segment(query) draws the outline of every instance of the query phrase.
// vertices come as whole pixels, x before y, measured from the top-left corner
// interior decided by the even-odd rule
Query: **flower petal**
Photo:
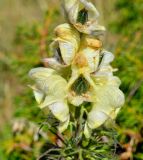
[[[51,45],[51,52],[53,52],[55,56],[55,57],[58,61],[58,58],[56,57],[60,57],[65,65],[70,65],[75,55],[78,50],[80,41],[80,36],[77,30],[69,25],[70,24],[61,24],[63,25],[59,25],[55,30],[55,33],[57,37]],[[61,61],[60,62],[61,64]]]
[[[111,116],[111,114],[115,112],[117,108],[120,108],[124,103],[124,95],[120,89],[118,87],[118,83],[117,85],[115,80],[113,84],[106,82],[108,83],[103,83],[96,85],[95,92],[95,103],[93,103],[93,107],[88,116],[88,120],[87,121],[90,128],[96,128],[103,124],[109,117],[115,117],[115,115]]]
[[[87,34],[91,34],[98,35],[104,32],[105,31],[105,27],[98,25],[97,18],[99,17],[99,13],[96,8],[92,3],[87,1],[88,0],[64,0],[64,4],[65,16],[66,14],[71,24],[73,24],[76,29],[80,32]],[[83,24],[79,22],[78,23],[78,18],[81,7],[80,9],[81,4],[83,7],[83,9],[86,9],[84,10],[88,12],[86,13],[88,18],[87,21]]]
[[[69,124],[70,119],[69,115],[67,119],[65,122],[61,122],[59,126],[58,125],[58,129],[60,133],[64,132],[67,128]]]
[[[81,96],[75,95],[75,96],[71,94],[69,94],[68,99],[71,104],[75,106],[80,106],[85,100],[85,98]]]
[[[101,77],[105,77],[109,78],[109,75],[110,77],[113,76],[113,72],[114,70],[110,65],[110,64],[113,60],[114,59],[114,55],[110,52],[103,50],[101,53],[101,58],[100,56],[101,61],[99,65],[98,69],[95,73],[96,76]]]
[[[95,6],[90,2],[89,2],[86,0],[80,0],[80,1],[85,7],[85,9],[89,11],[89,18],[96,19],[99,17],[99,13]]]
[[[90,68],[90,73],[95,72],[97,69],[99,62],[99,56],[100,50],[96,50],[92,48],[86,47],[88,48],[83,49],[82,52],[86,58],[88,63],[88,67]]]
[[[41,103],[44,97],[44,94],[42,92],[34,90],[33,93],[34,91],[34,95],[37,102],[39,105]]]
[[[64,122],[68,120],[69,118],[69,108],[66,102],[59,102],[61,101],[54,103],[50,105],[49,104],[49,108],[55,117],[62,122]]]
[[[80,48],[75,57],[73,61],[73,64],[79,68],[89,68],[85,70],[88,70],[88,73],[91,73],[96,71],[98,66],[99,66],[100,52],[101,52],[102,42],[100,40],[91,38],[87,36],[83,36],[81,40],[81,43]]]
[[[79,0],[63,0],[63,7],[65,11],[65,15],[67,15],[69,19],[72,24],[76,23],[78,15],[79,8],[80,2]]]
[[[67,64],[71,64],[72,61],[74,57],[76,52],[77,52],[77,47],[76,49],[74,43],[61,41],[61,43],[59,40],[59,46],[61,50],[62,56],[64,60],[65,63]]]
[[[42,60],[44,61],[43,62],[49,63],[48,64],[48,66],[53,69],[57,70],[61,70],[67,67],[67,65],[62,65],[61,62],[60,64],[56,58],[46,58]]]
[[[65,99],[67,95],[67,83],[65,79],[58,75],[56,73],[54,70],[45,68],[35,68],[37,69],[32,69],[29,74],[31,78],[35,80],[36,81],[36,85],[34,87],[30,87],[34,90],[34,94],[36,99],[39,104],[40,108],[48,107],[53,114],[61,123],[59,127],[59,129],[61,132],[65,130],[67,128],[69,121],[69,109],[66,101],[65,100]]]
[[[58,98],[52,95],[45,96],[45,99],[40,103],[39,107],[42,109],[49,106],[50,105],[58,101],[60,99],[56,99]]]
[[[108,115],[107,115],[103,112],[99,110],[100,111],[96,110],[92,110],[89,114],[88,117],[88,124],[89,128],[93,129],[96,128],[97,128],[103,124],[109,117]]]
[[[104,30],[106,30],[104,26],[98,25],[97,22],[91,23],[90,21],[91,24],[90,25],[86,24],[88,25],[84,25],[78,24],[80,23],[75,24],[76,29],[83,33],[96,36],[101,35],[106,31]]]
[[[65,98],[67,94],[67,87],[66,89],[67,84],[66,80],[60,76],[56,74],[56,72],[54,70],[45,68],[35,68],[37,69],[33,69],[30,71],[30,75],[36,82],[36,86],[34,90],[36,98],[40,104],[40,108],[43,108],[53,103]],[[45,100],[44,98],[45,96]]]
[[[110,115],[111,119],[114,120],[118,114],[121,108],[118,108],[114,110]]]
[[[33,89],[33,92],[36,100],[38,104],[42,103],[42,102],[44,98],[44,93],[40,91],[40,90],[35,87],[37,86],[33,86],[29,85],[30,88]]]
[[[100,67],[106,66],[110,64],[114,59],[114,55],[112,53],[105,50],[104,50],[100,53],[104,55],[103,56],[102,60],[100,64]]]
[[[30,70],[29,74],[30,78],[34,79],[35,80],[40,79],[44,79],[50,76],[51,75],[56,73],[56,71],[52,69],[41,67],[37,68],[35,68]]]

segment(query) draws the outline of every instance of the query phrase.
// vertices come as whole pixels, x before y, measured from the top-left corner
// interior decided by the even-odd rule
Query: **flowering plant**
[[[44,62],[48,64],[48,68],[41,67],[32,69],[29,73],[29,76],[35,81],[34,85],[30,86],[33,90],[37,102],[41,109],[47,108],[48,112],[48,117],[46,123],[50,132],[56,136],[55,141],[52,141],[53,146],[46,151],[39,159],[46,157],[49,159],[74,160],[78,159],[81,160],[85,159],[90,160],[103,159],[107,159],[113,156],[111,151],[106,154],[106,150],[110,148],[109,139],[113,139],[112,135],[107,134],[104,130],[106,128],[110,128],[111,123],[116,117],[121,107],[124,103],[124,95],[119,88],[121,82],[120,82],[119,78],[113,75],[114,70],[110,64],[114,58],[113,54],[103,49],[102,43],[99,36],[105,31],[104,27],[99,25],[97,21],[99,14],[94,5],[86,0],[63,0],[63,6],[68,23],[60,25],[55,29],[55,38],[50,46],[50,50],[53,56],[43,59]]]

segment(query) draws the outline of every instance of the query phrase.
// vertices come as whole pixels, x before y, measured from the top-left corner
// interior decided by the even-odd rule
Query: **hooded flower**
[[[50,69],[41,67],[39,68],[32,69],[29,73],[29,76],[36,82],[35,86],[30,87],[34,90],[33,91],[35,96],[35,98],[38,103],[40,108],[48,107],[49,109],[52,113],[61,123],[59,127],[60,132],[62,132],[67,128],[69,120],[69,108],[67,104],[66,95],[67,97],[67,92],[66,87],[67,83],[65,79],[58,75],[57,74],[53,69]]]
[[[83,104],[83,102],[90,102],[92,107],[89,113],[88,113],[84,131],[86,137],[90,137],[90,131],[102,125],[106,120],[110,119],[114,119],[119,111],[124,102],[124,97],[123,93],[119,90],[120,80],[116,77],[112,75],[114,70],[110,65],[114,58],[113,54],[109,52],[102,50],[102,44],[100,40],[91,38],[92,37],[84,36],[83,35],[80,46],[74,56],[71,60],[70,65],[72,72],[70,78],[66,77],[67,81],[62,77],[58,75],[56,71],[52,69],[42,68],[32,69],[29,74],[31,78],[33,78],[36,82],[36,86],[32,87],[34,91],[35,97],[41,108],[48,106],[51,111],[57,119],[61,121],[61,125],[59,128],[61,132],[67,128],[69,121],[69,108],[67,104],[67,101],[75,106],[79,106]],[[58,63],[62,66],[64,65],[59,61]],[[67,53],[69,52],[65,52],[65,58]]]
[[[89,138],[91,129],[94,129],[100,126],[104,123],[109,119],[115,119],[117,114],[124,103],[124,95],[120,89],[119,90],[120,83],[120,79],[114,76],[113,75],[113,70],[109,63],[113,60],[114,57],[113,57],[112,53],[105,51],[103,51],[102,59],[97,71],[96,71],[92,77],[93,81],[94,79],[95,86],[94,91],[95,95],[95,99],[93,103],[92,104],[92,108],[90,112],[88,114],[87,121],[85,125],[85,129],[84,132],[87,138]]]
[[[73,60],[72,67],[72,74],[70,79],[68,83],[69,95],[68,97],[70,102],[71,103],[76,106],[78,106],[82,104],[84,102],[92,102],[94,101],[94,97],[93,95],[95,84],[92,78],[91,79],[91,74],[95,72],[97,70],[99,63],[101,50],[102,44],[100,40],[91,38],[85,36],[82,38],[82,42],[79,51]]]
[[[64,68],[71,64],[72,61],[79,48],[80,42],[80,36],[77,30],[69,24],[65,24],[67,23],[60,25],[57,28],[56,26],[55,33],[56,37],[52,43],[50,47],[51,48],[51,52],[55,55],[54,56],[53,58],[48,58],[44,59],[45,63],[46,61],[50,67],[55,69],[57,70],[61,70],[59,69]]]
[[[105,29],[104,27],[99,25],[97,19],[98,21],[99,14],[97,10],[94,5],[86,0],[63,0],[63,6],[65,13],[66,16],[67,14],[67,17],[70,23],[73,24],[76,29],[80,32],[87,34],[91,34],[98,35],[105,31]]]

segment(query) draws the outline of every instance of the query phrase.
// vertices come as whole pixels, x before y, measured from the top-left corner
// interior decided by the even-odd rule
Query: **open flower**
[[[59,127],[60,132],[62,132],[67,128],[69,121],[69,108],[67,104],[66,95],[67,97],[67,92],[66,87],[67,83],[65,79],[58,75],[57,74],[53,69],[50,69],[41,67],[39,68],[32,69],[29,73],[29,75],[34,81],[35,79],[36,84],[35,85],[31,87],[33,89],[36,100],[38,103],[40,108],[48,107],[49,109],[53,114],[61,123]]]
[[[91,38],[85,36],[82,38],[82,42],[79,50],[75,57],[74,56],[73,62],[71,68],[72,70],[72,74],[70,79],[68,82],[69,96],[68,96],[70,103],[71,103],[76,106],[78,106],[82,104],[84,102],[93,102],[94,100],[94,90],[95,84],[92,78],[91,79],[91,74],[92,74],[97,70],[99,63],[101,51],[102,44],[100,40]]]
[[[99,16],[99,14],[97,10],[94,5],[86,0],[63,0],[63,7],[65,11],[65,15],[66,15],[70,23],[73,24],[76,29],[80,32],[87,34],[91,34],[98,35],[104,32],[105,30],[105,28],[104,27],[99,25],[97,20]]]
[[[64,68],[71,64],[72,61],[79,48],[80,42],[80,36],[77,30],[69,24],[65,23],[66,24],[59,25],[55,30],[56,37],[52,43],[50,47],[51,48],[51,52],[55,55],[54,56],[53,58],[48,58],[44,59],[44,62],[47,62],[50,67],[54,69],[59,70],[62,68]]]
[[[95,95],[95,99],[93,103],[92,104],[92,108],[90,112],[88,114],[87,121],[85,125],[85,129],[84,132],[87,138],[88,137],[89,138],[91,130],[96,128],[100,126],[104,123],[109,119],[115,119],[117,114],[124,103],[124,95],[120,89],[119,88],[120,84],[120,79],[114,76],[113,75],[113,70],[109,63],[114,59],[113,55],[109,52],[104,51],[103,54],[102,60],[97,71],[96,71],[92,77],[95,83],[94,93]]]

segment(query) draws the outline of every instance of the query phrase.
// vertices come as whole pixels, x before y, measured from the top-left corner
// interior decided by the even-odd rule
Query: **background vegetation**
[[[0,0],[0,138],[0,160],[34,160],[39,153],[45,139],[46,135],[43,133],[36,134],[37,129],[40,125],[38,123],[42,122],[44,117],[42,111],[39,110],[35,102],[31,91],[27,86],[30,82],[27,73],[31,68],[42,65],[40,59],[48,55],[48,44],[52,41],[53,31],[55,26],[64,22],[63,17],[58,0],[18,0]],[[143,77],[143,15],[143,4],[142,0],[106,0],[106,3],[104,0],[94,1],[101,13],[100,22],[106,26],[107,32],[103,39],[105,48],[113,52],[116,57],[112,65],[120,70],[116,74],[121,78],[122,82],[121,88],[126,95],[126,102],[117,119],[117,128],[119,135],[118,137],[122,147],[118,149],[121,154],[121,159],[126,160],[130,159],[137,160],[143,160]]]

